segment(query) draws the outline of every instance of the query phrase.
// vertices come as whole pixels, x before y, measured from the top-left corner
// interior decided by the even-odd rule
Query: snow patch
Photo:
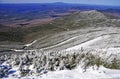
[[[103,35],[105,36],[101,36],[91,40],[86,42],[79,45],[74,46],[74,47],[67,48],[66,51],[75,50],[77,50],[84,47],[87,48],[85,47],[90,47],[88,46],[98,41],[106,39],[110,37],[109,35]]]
[[[33,44],[37,42],[37,40],[34,40],[34,41],[28,44],[23,45],[26,46],[27,46],[27,47],[32,45]]]

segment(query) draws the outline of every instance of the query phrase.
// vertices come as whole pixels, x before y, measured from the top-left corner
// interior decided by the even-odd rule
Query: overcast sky
[[[105,5],[115,5],[120,6],[120,0],[0,0],[0,3],[47,3],[60,2],[70,3],[74,3],[87,4],[92,4]]]

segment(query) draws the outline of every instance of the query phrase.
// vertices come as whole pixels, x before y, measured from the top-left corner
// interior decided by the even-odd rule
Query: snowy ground
[[[20,78],[21,79],[120,79],[120,75],[118,74],[120,74],[120,70],[110,69],[108,69],[104,67],[103,66],[99,67],[99,69],[95,66],[91,67],[86,70],[86,71],[85,73],[79,65],[78,67],[73,70],[65,70],[59,71],[49,72],[46,74],[39,76],[33,76],[35,75],[31,76],[28,76]],[[17,76],[16,78],[11,75],[8,76],[10,77],[2,78],[3,79],[19,79]],[[12,70],[10,71],[14,71],[17,69],[15,68]],[[18,73],[20,72],[15,72]]]
[[[120,29],[117,27],[112,28],[114,27],[89,27],[91,28],[87,28],[76,30],[65,32],[58,34],[53,35],[51,36],[45,37],[45,38],[41,40],[42,39],[37,39],[37,43],[36,41],[33,45],[32,43],[32,47],[34,47],[38,49],[49,50],[62,50],[75,47],[76,46],[83,44],[86,46],[85,44],[88,44],[89,41],[89,45],[86,45],[92,48],[116,48],[120,47],[120,35],[119,37],[120,33],[119,34]]]
[[[49,73],[45,76],[43,76],[43,79],[109,79],[109,78],[113,79],[120,78],[120,74],[119,76],[120,71],[118,70],[113,70],[107,69],[101,66],[98,71],[96,67],[95,67],[87,69],[86,73],[85,71],[84,73],[82,69],[81,68],[81,67],[78,66],[77,68],[71,71],[70,70],[66,70],[54,72]],[[92,69],[94,68],[96,68],[94,70]]]
[[[90,48],[94,49],[98,51],[102,51],[105,53],[95,52],[94,51],[94,55],[98,56],[98,55],[100,56],[107,61],[110,61],[106,59],[108,58],[112,58],[111,53],[114,57],[115,54],[117,57],[120,57],[120,33],[119,35],[120,30],[116,27],[117,28],[109,27],[101,27],[99,28],[85,29],[73,31],[66,33],[62,33],[61,36],[58,35],[48,38],[48,40],[44,40],[44,42],[46,42],[46,46],[48,43],[46,41],[50,42],[49,40],[51,39],[51,43],[54,42],[56,42],[57,43],[49,46],[50,47],[42,48],[43,49],[47,49],[51,50],[62,49],[66,51],[80,50],[81,48],[90,49]],[[27,76],[20,79],[24,79],[56,79],[120,79],[120,70],[110,69],[104,68],[106,67],[101,66],[98,68],[95,66],[93,66],[87,69],[85,73],[81,67],[81,63],[80,65],[75,68],[76,69],[70,70],[63,70],[59,71],[49,72],[46,74],[39,76],[34,75],[32,76]],[[24,45],[27,46],[31,46],[38,45],[38,46],[42,43],[39,43],[39,40],[36,41],[36,40],[29,44]],[[16,78],[11,75],[13,74],[10,74],[9,77],[3,78],[4,79],[18,79],[18,77]],[[14,71],[19,74],[19,72],[17,72],[17,66],[10,71]],[[63,34],[67,34],[67,36],[65,40],[64,38],[65,36],[62,37]],[[60,37],[59,39],[56,38]],[[62,38],[62,41],[58,41],[61,40]]]
[[[68,51],[73,50],[77,50],[83,47],[84,48],[88,47],[92,44],[93,44],[102,40],[109,39],[110,36],[108,35],[103,35],[105,36],[101,36],[94,39],[88,41],[79,45],[77,45],[73,47],[67,48],[66,50]]]

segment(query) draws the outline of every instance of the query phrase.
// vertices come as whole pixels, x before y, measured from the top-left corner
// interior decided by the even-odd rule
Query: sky
[[[103,5],[107,5],[120,6],[120,0],[0,0],[0,3],[50,3],[59,2],[72,3],[86,4],[92,4]]]

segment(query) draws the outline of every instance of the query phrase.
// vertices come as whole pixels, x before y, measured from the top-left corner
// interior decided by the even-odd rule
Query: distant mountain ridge
[[[105,27],[103,26],[109,27],[111,26],[116,27],[120,27],[119,22],[120,24],[120,20],[118,19],[112,19],[111,17],[107,16],[104,14],[96,10],[93,10],[89,11],[85,11],[79,12],[81,11],[74,12],[70,14],[56,19],[49,23],[40,25],[36,25],[35,27],[23,28],[18,27],[16,31],[14,27],[13,32],[13,34],[11,31],[7,31],[5,34],[7,37],[6,36],[5,38],[4,33],[1,32],[0,35],[1,36],[4,36],[4,37],[4,39],[1,37],[0,39],[5,41],[5,40],[9,41],[7,40],[14,41],[19,41],[21,40],[25,42],[28,42],[41,37],[51,34],[56,34],[54,33],[61,32],[71,30],[83,28],[90,27]],[[18,34],[19,38],[17,40],[16,37]],[[9,39],[11,38],[8,36],[13,36],[13,38]],[[11,34],[7,34],[7,32],[9,33]]]

